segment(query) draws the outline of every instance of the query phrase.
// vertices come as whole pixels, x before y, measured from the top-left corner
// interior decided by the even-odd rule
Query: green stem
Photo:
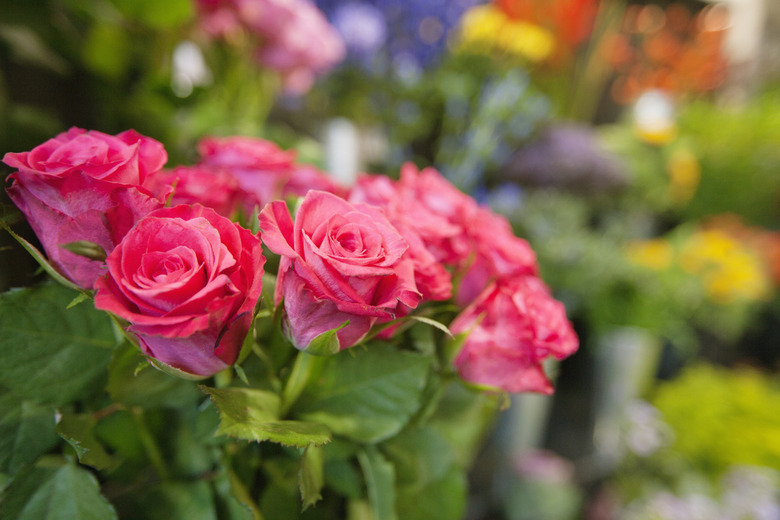
[[[168,480],[170,476],[162,455],[161,451],[147,425],[143,415],[144,411],[140,408],[132,408],[132,416],[136,425],[139,436],[146,453],[157,472],[161,480]]]
[[[297,355],[290,376],[285,385],[282,395],[281,418],[285,417],[288,412],[300,396],[311,378],[313,373],[320,367],[326,358],[322,356],[311,355],[304,351],[300,351]]]

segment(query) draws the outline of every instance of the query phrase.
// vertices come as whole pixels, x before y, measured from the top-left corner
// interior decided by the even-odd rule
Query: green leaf
[[[45,284],[34,288],[15,290],[0,294],[0,383],[19,397],[57,406],[74,401],[100,389],[104,384],[108,365],[116,342],[110,321],[106,315],[90,306],[79,306],[65,310],[74,292],[54,284]]]
[[[279,420],[280,400],[279,396],[271,392],[245,388],[234,388],[218,389],[201,386],[200,388],[210,396],[220,413],[221,422],[217,433],[246,440],[261,442],[267,440],[289,446],[305,447],[311,444],[320,445],[330,441],[332,435],[326,426],[310,422]]]
[[[76,452],[80,463],[87,465],[99,470],[107,468],[111,465],[111,458],[97,439],[94,431],[97,421],[91,414],[63,414],[56,426],[56,431]]]
[[[329,356],[336,354],[340,351],[340,345],[337,336],[338,331],[349,325],[349,319],[335,328],[327,331],[320,334],[313,339],[306,348],[305,352],[312,355]]]
[[[325,359],[320,377],[313,379],[306,388],[292,411],[293,416],[309,421],[324,424],[333,432],[361,442],[374,443],[393,435],[401,429],[420,406],[422,392],[425,387],[431,361],[429,357],[412,352],[400,351],[389,345],[371,344],[365,349],[356,348]]]
[[[449,338],[454,338],[452,333],[447,326],[440,322],[427,317],[421,316],[412,315],[407,317],[409,319],[423,323],[431,326],[445,333]]]
[[[29,242],[11,230],[5,222],[0,219],[0,227],[9,233],[36,261],[54,280],[65,287],[75,290],[81,291],[82,289],[77,285],[63,276],[62,274],[57,271],[53,265],[49,263],[44,254]]]
[[[430,427],[435,428],[447,441],[452,447],[458,463],[462,468],[469,467],[474,457],[477,449],[485,434],[495,421],[500,403],[500,396],[496,394],[486,394],[470,390],[460,381],[453,381],[444,389],[444,393],[435,412],[431,417],[428,423]]]
[[[396,469],[396,480],[398,485],[410,489],[419,489],[439,480],[448,472],[455,462],[455,456],[454,451],[443,435],[433,428],[414,428],[402,432],[398,435],[390,439],[383,444],[383,453],[393,464]]]
[[[464,517],[466,506],[467,484],[464,472],[453,466],[449,471],[439,479],[429,483],[423,488],[400,487],[397,492],[396,505],[399,518],[406,520],[459,520]]]
[[[55,445],[58,439],[54,432],[55,426],[54,408],[41,406],[31,401],[24,401],[7,392],[3,392],[0,396],[0,473],[14,474],[22,465],[33,463],[37,458]]]
[[[384,458],[374,446],[368,446],[357,455],[364,477],[369,500],[373,514],[373,520],[393,520],[397,518],[395,506],[395,474],[393,465]]]
[[[88,300],[92,297],[86,292],[81,292],[67,305],[66,310],[67,310]]]
[[[0,496],[0,518],[11,520],[109,520],[117,518],[115,510],[100,493],[97,480],[87,471],[69,462],[59,461],[53,464],[35,466],[21,470]]]
[[[299,474],[299,484],[302,502],[302,509],[304,511],[317,502],[322,499],[321,490],[324,484],[323,465],[323,454],[320,448],[310,445],[305,449],[301,459]]]

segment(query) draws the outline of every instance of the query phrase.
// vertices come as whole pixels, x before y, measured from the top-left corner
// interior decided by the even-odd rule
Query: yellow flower
[[[460,38],[462,47],[474,50],[484,50],[489,52],[500,51],[535,62],[542,61],[551,55],[555,47],[555,39],[552,33],[541,27],[525,22],[511,19],[493,5],[481,5],[468,10],[463,16],[461,23]]]
[[[632,243],[628,245],[627,254],[629,259],[636,264],[654,270],[662,270],[667,268],[671,265],[674,254],[672,247],[667,241],[660,239],[654,239]]]
[[[682,249],[680,256],[680,266],[688,272],[700,276],[709,295],[718,303],[727,304],[740,300],[757,300],[765,298],[770,293],[770,282],[759,257],[725,232],[717,230],[706,230],[695,233]]]

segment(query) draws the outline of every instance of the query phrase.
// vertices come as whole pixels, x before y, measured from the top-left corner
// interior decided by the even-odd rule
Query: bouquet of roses
[[[25,153],[7,153],[2,161],[15,169],[6,190],[39,239],[43,253],[11,230],[8,217],[0,221],[60,284],[48,283],[0,294],[0,518],[43,518],[53,508],[72,518],[375,518],[460,518],[465,510],[466,470],[505,392],[553,392],[541,364],[547,356],[562,360],[579,346],[563,308],[540,279],[534,253],[525,241],[513,235],[508,222],[457,190],[434,169],[404,165],[398,180],[364,174],[350,190],[336,185],[325,174],[268,141],[245,137],[205,138],[199,143],[200,163],[163,170],[167,157],[163,144],[130,130],[115,136],[73,128]]]

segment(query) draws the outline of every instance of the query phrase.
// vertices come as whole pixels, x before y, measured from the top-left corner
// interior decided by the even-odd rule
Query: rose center
[[[160,283],[164,283],[168,281],[173,277],[177,277],[179,273],[187,269],[187,267],[181,258],[177,256],[175,257],[167,257],[156,266],[152,273],[151,279],[155,282]]]

